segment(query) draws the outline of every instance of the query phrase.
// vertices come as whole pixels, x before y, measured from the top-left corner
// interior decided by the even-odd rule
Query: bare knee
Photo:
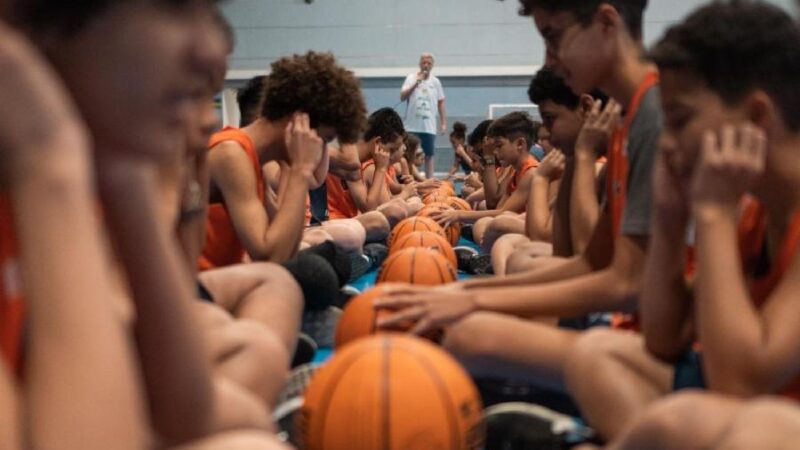
[[[385,215],[377,211],[372,211],[359,215],[354,219],[361,223],[366,232],[366,242],[372,242],[384,240],[389,234],[391,230],[390,222]]]
[[[333,237],[326,231],[320,227],[314,227],[306,230],[303,235],[302,241],[309,246],[313,246],[321,244],[329,240],[333,240]]]
[[[590,378],[586,376],[598,367],[607,363],[628,344],[626,341],[629,337],[627,333],[604,328],[594,328],[583,333],[576,341],[565,362],[565,373],[568,386],[575,388],[581,386]]]
[[[344,219],[325,223],[321,226],[332,238],[337,247],[347,252],[353,252],[360,253],[366,239],[366,231],[359,221],[352,219]]]
[[[215,450],[223,448],[230,450],[289,450],[290,448],[279,442],[276,437],[265,432],[251,431],[233,431],[224,433],[184,446],[170,450]]]
[[[394,201],[392,201],[380,206],[377,210],[384,215],[390,224],[390,228],[392,228],[398,223],[403,220],[407,217],[407,211],[404,205],[402,205]]]

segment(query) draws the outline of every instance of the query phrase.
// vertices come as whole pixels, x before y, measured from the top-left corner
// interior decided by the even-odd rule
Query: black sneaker
[[[456,254],[458,266],[458,270],[471,273],[470,271],[471,269],[470,262],[472,258],[478,255],[478,252],[474,249],[470,247],[466,246],[458,246],[453,248]]]
[[[313,377],[321,366],[321,364],[305,364],[294,369],[290,375],[286,385],[278,400],[277,405],[273,414],[273,418],[278,425],[279,431],[278,436],[281,441],[297,445],[297,435],[294,429],[294,416],[303,407],[304,394]]]
[[[311,337],[319,347],[333,347],[336,327],[343,311],[337,307],[331,306],[326,309],[321,311],[308,311],[304,313],[302,324],[301,331]]]
[[[571,416],[564,415],[534,404],[524,403],[504,403],[487,408],[484,412],[487,428],[487,434],[485,450],[525,450],[529,449],[548,450],[562,450],[569,449],[577,445],[593,441],[596,435],[593,430],[583,425]]]
[[[490,275],[494,274],[493,269],[491,255],[485,254],[487,255],[477,255],[472,257],[469,263],[469,273],[476,275]]]
[[[369,243],[364,246],[363,251],[365,256],[369,257],[371,264],[370,270],[374,270],[380,267],[386,259],[388,257],[389,251],[388,247],[386,245],[379,243]]]
[[[473,224],[465,224],[462,226],[461,233],[461,237],[472,242],[475,242],[473,234]]]
[[[366,273],[371,270],[372,266],[372,262],[369,256],[356,253],[353,253],[349,255],[350,257],[350,276],[347,282],[350,283],[356,280]]]
[[[312,362],[318,348],[316,342],[309,336],[303,333],[299,333],[298,340],[291,366],[293,368]]]

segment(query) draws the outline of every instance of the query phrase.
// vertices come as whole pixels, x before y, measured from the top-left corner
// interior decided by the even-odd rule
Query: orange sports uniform
[[[19,373],[21,362],[22,343],[24,322],[24,307],[21,282],[17,260],[18,251],[17,242],[10,201],[6,196],[0,196],[0,272],[0,334],[0,350],[7,366],[14,372]]]
[[[529,170],[537,168],[539,164],[535,158],[529,157],[523,164],[520,170],[515,170],[512,178],[507,188],[507,195],[509,196],[517,190],[519,182],[522,178]]]
[[[217,267],[221,267],[239,263],[243,260],[245,253],[224,203],[217,203],[209,205],[206,223],[206,242],[199,263],[199,270],[206,270]],[[257,182],[258,198],[263,204],[265,200],[265,183],[261,167],[254,143],[244,131],[231,127],[227,127],[212,136],[209,143],[209,149],[213,150],[219,144],[226,141],[233,141],[239,144],[251,162]]]

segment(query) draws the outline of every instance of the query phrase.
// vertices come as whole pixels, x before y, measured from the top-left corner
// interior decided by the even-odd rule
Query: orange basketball
[[[389,252],[392,253],[405,248],[416,247],[428,248],[436,250],[446,257],[449,263],[454,267],[458,267],[457,258],[452,246],[447,239],[433,232],[411,232],[397,239],[393,244]]]
[[[423,197],[423,203],[427,205],[428,204],[439,202],[446,202],[449,198],[449,196],[437,191],[435,191]]]
[[[422,285],[438,285],[456,281],[457,275],[454,268],[440,252],[431,249],[411,247],[400,250],[390,255],[383,264],[377,279],[377,283],[390,282],[398,282]]]
[[[383,291],[380,286],[376,286],[353,298],[348,302],[340,319],[337,325],[335,337],[335,347],[339,348],[350,342],[362,337],[367,336],[376,332],[376,322],[379,317],[391,313],[387,312],[382,312],[378,314],[373,305],[375,299],[379,297]]]
[[[445,181],[438,187],[437,191],[443,193],[444,193],[449,196],[455,196],[456,192],[453,184],[449,182]]]
[[[357,341],[338,351],[328,364],[319,370],[308,386],[303,406],[295,421],[300,439],[299,447],[308,450],[422,450],[443,449],[478,450],[483,446],[485,432],[482,417],[482,404],[477,391],[469,376],[453,358],[437,347],[420,339],[394,334],[384,334]]]
[[[448,240],[453,247],[458,243],[460,236],[462,224],[458,222],[454,222],[444,228],[445,236]],[[423,208],[417,213],[417,217],[429,217],[432,213],[447,210],[451,210],[456,209],[445,203],[431,203]]]
[[[388,239],[388,244],[391,248],[392,243],[401,236],[414,231],[429,231],[437,233],[446,238],[446,236],[443,228],[437,224],[434,220],[427,217],[419,217],[415,216],[403,220],[394,227]]]
[[[453,208],[464,211],[472,211],[471,207],[467,201],[461,198],[457,197],[447,197],[449,198],[444,202]]]
[[[392,315],[393,311],[385,310],[377,311],[374,307],[374,302],[384,291],[380,284],[353,298],[347,303],[336,327],[335,342],[335,348],[340,348],[355,340],[379,332],[377,325],[378,319]],[[443,329],[435,329],[422,336],[434,342],[440,342],[443,335]],[[406,321],[396,326],[394,331],[410,331],[414,325],[414,321]]]

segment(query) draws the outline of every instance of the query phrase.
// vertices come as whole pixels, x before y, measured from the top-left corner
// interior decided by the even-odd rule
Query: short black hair
[[[728,104],[738,102],[755,89],[763,89],[776,102],[787,125],[793,131],[800,129],[800,85],[796,79],[800,70],[800,29],[791,17],[779,7],[759,1],[734,0],[723,2],[716,2],[698,9],[682,22],[670,28],[662,39],[654,47],[650,55],[661,70],[684,70],[698,77]]]
[[[615,8],[623,18],[627,29],[633,38],[642,40],[643,18],[644,12],[649,0],[520,0],[520,7],[519,14],[525,16],[531,16],[534,9],[540,9],[551,12],[560,12],[564,11],[571,12],[582,25],[588,25],[601,4],[607,4]]]
[[[237,90],[237,100],[239,107],[241,119],[240,123],[242,127],[249,125],[257,119],[263,98],[264,84],[266,76],[261,75],[251,78],[241,89]]]
[[[564,80],[553,71],[547,68],[542,68],[534,77],[531,81],[528,91],[528,95],[531,102],[538,105],[548,100],[573,110],[579,107],[580,100],[580,96],[576,94],[565,84]],[[596,100],[600,100],[604,106],[608,100],[608,96],[599,90],[594,90],[589,94]]]
[[[475,146],[482,141],[487,134],[489,128],[493,122],[493,120],[487,119],[478,124],[473,130],[470,134],[467,141],[470,146]]]
[[[531,102],[538,105],[548,100],[573,110],[577,108],[580,102],[580,97],[576,94],[565,84],[563,79],[550,69],[544,68],[539,71],[531,81],[528,91],[528,95]]]
[[[378,110],[371,114],[367,121],[367,127],[364,136],[364,140],[370,140],[378,136],[384,142],[390,142],[395,140],[400,136],[405,136],[405,131],[402,119],[394,109],[387,107]]]
[[[366,107],[360,83],[353,72],[339,65],[333,54],[309,51],[305,54],[285,57],[272,63],[270,74],[266,77],[261,113],[264,118],[274,121],[288,117],[299,110],[309,115],[312,127],[327,125],[335,128],[340,143],[355,143],[364,128],[366,116]]]
[[[516,111],[507,114],[495,120],[488,129],[487,135],[491,137],[503,137],[512,140],[522,136],[525,140],[529,149],[538,139],[537,132],[534,122],[528,113],[520,111]]]
[[[111,7],[131,0],[16,0],[11,3],[10,11],[12,20],[23,28],[35,32],[55,32],[62,35],[71,35],[80,31],[95,18]],[[168,7],[181,7],[193,3],[204,2],[210,5],[217,3],[217,0],[149,0],[155,4],[162,4]]]

